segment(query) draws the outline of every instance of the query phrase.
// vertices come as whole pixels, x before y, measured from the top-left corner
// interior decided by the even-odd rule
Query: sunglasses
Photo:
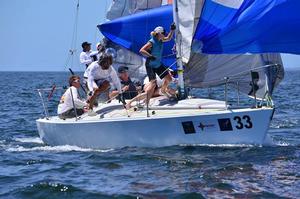
[[[80,80],[78,79],[76,80],[74,80],[73,83],[80,83]]]

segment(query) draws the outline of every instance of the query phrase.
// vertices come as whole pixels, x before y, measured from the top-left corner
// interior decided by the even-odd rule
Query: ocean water
[[[0,198],[162,198],[300,198],[300,71],[287,71],[284,80],[274,92],[276,111],[268,133],[270,138],[268,146],[174,146],[158,148],[146,148],[128,147],[116,149],[97,150],[72,146],[48,146],[39,139],[35,121],[42,113],[42,104],[35,89],[39,88],[51,87],[53,83],[60,85],[65,85],[69,74],[65,73],[43,72],[0,72],[0,103]],[[50,114],[54,114],[58,102],[53,102],[49,102]],[[61,95],[60,91],[56,91],[53,97],[54,101]]]

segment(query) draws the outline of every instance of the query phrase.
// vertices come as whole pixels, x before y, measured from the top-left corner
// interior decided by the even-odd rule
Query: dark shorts
[[[161,79],[162,79],[167,75],[169,74],[169,71],[167,67],[165,67],[162,63],[161,66],[157,68],[153,68],[149,66],[146,65],[147,77],[148,75],[149,81],[157,79],[156,78],[156,73],[160,78]]]
[[[138,92],[136,91],[128,91],[130,92],[126,91],[122,93],[124,94],[123,95],[124,99],[131,99],[138,95]]]
[[[107,79],[100,79],[98,80],[94,80],[97,86],[100,87],[106,82],[110,83],[109,82],[109,80]]]
[[[83,114],[84,112],[84,110],[82,109],[76,109],[76,113],[75,115],[75,111],[72,107],[72,109],[67,111],[63,113],[58,115],[60,119],[75,118],[77,113],[77,116],[79,116]]]
[[[106,81],[110,82],[109,81],[108,79],[100,79],[98,80],[94,80],[94,81],[99,88],[105,81]],[[84,77],[83,83],[85,86],[86,91],[88,92],[89,91],[87,82],[88,80],[88,78],[86,77]]]

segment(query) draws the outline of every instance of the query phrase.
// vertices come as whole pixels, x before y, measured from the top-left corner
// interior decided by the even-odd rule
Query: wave
[[[188,146],[203,147],[224,147],[229,148],[244,147],[254,147],[259,145],[243,144],[180,144],[180,146],[184,146],[184,147]]]
[[[23,152],[40,151],[45,151],[62,152],[76,151],[83,152],[109,152],[114,150],[112,149],[97,149],[87,148],[83,148],[76,146],[67,145],[63,145],[61,146],[47,146],[33,147],[27,148],[22,146],[10,147],[6,149],[6,151],[11,152]]]
[[[286,141],[280,140],[276,140],[272,138],[268,133],[265,139],[264,142],[264,144],[262,145],[267,146],[276,146],[285,147],[292,146],[294,145]]]
[[[273,140],[274,144],[273,146],[277,146],[284,147],[294,146],[297,147],[297,145],[289,143],[286,141],[274,141]]]
[[[36,182],[36,183],[22,187],[18,187],[14,189],[10,190],[5,193],[1,194],[0,192],[0,198],[54,198],[52,199],[59,198],[114,198],[137,198],[130,195],[126,195],[114,194],[114,195],[98,192],[92,191],[79,187],[70,184],[66,184],[57,182]]]
[[[18,142],[25,143],[31,143],[44,144],[44,142],[38,137],[31,137],[29,138],[15,138],[14,140]]]

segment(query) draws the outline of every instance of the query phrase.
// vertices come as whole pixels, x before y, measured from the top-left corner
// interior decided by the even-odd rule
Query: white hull
[[[173,109],[167,110],[155,110],[155,114],[146,117],[146,110],[136,111],[132,110],[126,113],[126,111],[121,109],[115,111],[110,111],[109,107],[114,105],[107,105],[106,108],[100,109],[96,112],[103,112],[101,120],[99,115],[92,117],[84,116],[75,122],[75,119],[61,120],[56,117],[48,119],[37,119],[37,125],[40,136],[44,142],[50,145],[74,145],[82,147],[97,148],[116,148],[129,146],[158,147],[183,144],[191,145],[200,144],[247,144],[262,145],[264,141],[273,112],[272,108],[248,109],[235,109],[231,110],[213,109],[185,109],[183,108],[175,109],[181,105],[172,105]],[[195,103],[199,104],[199,100],[195,99],[191,100],[186,100],[186,104]],[[127,114],[131,115],[128,118]]]

